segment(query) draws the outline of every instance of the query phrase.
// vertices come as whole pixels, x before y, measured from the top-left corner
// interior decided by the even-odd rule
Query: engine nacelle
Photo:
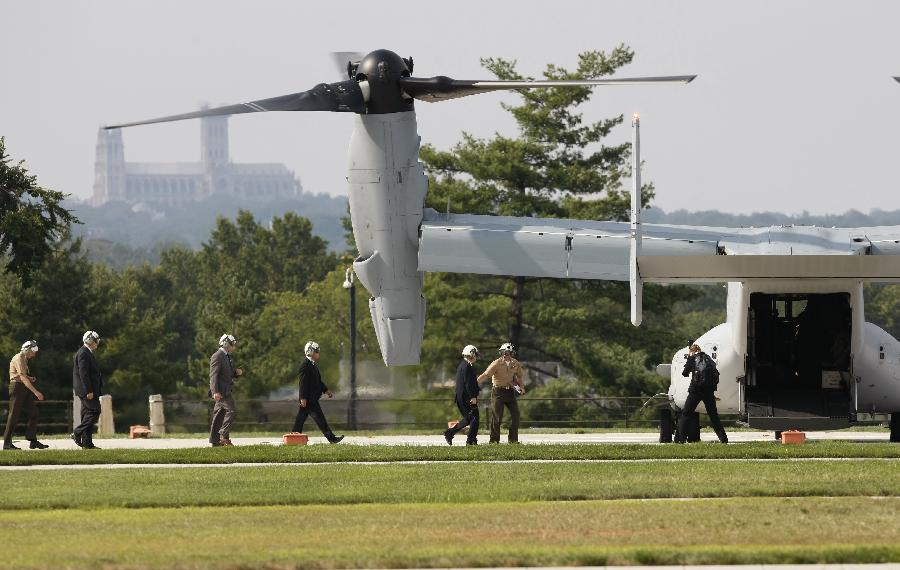
[[[862,413],[891,413],[900,411],[900,343],[891,335],[876,325],[866,321],[861,353],[853,355],[853,375],[857,382],[855,389],[856,411]]]
[[[418,271],[418,228],[422,221],[427,182],[422,166],[418,161],[419,140],[414,112],[358,115],[351,141],[348,178],[352,226],[359,255],[354,262],[354,271],[370,294],[369,308],[385,365],[410,365],[419,363],[425,320],[425,301],[422,294],[423,274]]]

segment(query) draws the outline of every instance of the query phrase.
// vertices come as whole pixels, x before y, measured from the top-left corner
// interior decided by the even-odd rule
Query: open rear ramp
[[[852,366],[851,349],[852,316],[849,293],[817,294],[783,294],[751,293],[748,326],[748,363],[743,393],[744,416],[751,427],[777,430],[793,428],[815,430],[848,427],[854,419],[851,391]]]

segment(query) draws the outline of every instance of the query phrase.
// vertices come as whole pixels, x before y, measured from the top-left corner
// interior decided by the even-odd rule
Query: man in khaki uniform
[[[478,376],[477,380],[480,384],[490,378],[492,383],[491,398],[491,408],[490,443],[499,443],[500,437],[500,426],[505,407],[510,408],[511,420],[508,436],[509,443],[518,443],[518,432],[520,416],[515,393],[524,394],[524,369],[520,362],[513,357],[514,349],[511,343],[505,343],[499,349],[500,357],[492,362],[482,374]]]
[[[16,424],[23,408],[28,411],[28,422],[26,434],[26,438],[30,443],[30,449],[44,449],[49,446],[38,441],[36,437],[38,414],[38,410],[34,400],[44,400],[44,396],[34,385],[36,378],[30,376],[28,361],[37,356],[39,348],[36,340],[30,340],[23,344],[20,351],[11,359],[9,372],[10,376],[9,393],[10,400],[6,428],[5,427],[3,450],[18,450],[19,448],[14,445],[12,439]]]

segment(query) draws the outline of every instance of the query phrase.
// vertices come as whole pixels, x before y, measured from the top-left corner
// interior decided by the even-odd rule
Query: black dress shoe
[[[81,446],[85,449],[101,449],[93,444],[93,442],[86,442]]]
[[[17,447],[11,442],[5,442],[3,445],[3,450],[19,450],[21,449]]]
[[[38,439],[34,439],[32,440],[28,440],[30,441],[29,448],[32,449],[45,449],[49,448],[49,445],[43,443],[37,440]]]
[[[444,435],[444,438],[448,444],[452,446],[453,434],[448,430],[446,430],[443,435]]]
[[[338,436],[332,435],[333,436],[327,440],[331,443],[334,444],[338,443],[344,439],[343,435]]]
[[[467,441],[466,444],[468,446],[474,446],[478,445],[478,442],[476,441]]]
[[[84,444],[82,442],[81,438],[74,433],[71,434],[71,439],[75,442],[77,446],[82,447],[84,447]]]

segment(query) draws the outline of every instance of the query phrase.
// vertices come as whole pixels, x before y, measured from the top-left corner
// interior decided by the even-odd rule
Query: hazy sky
[[[200,103],[225,104],[286,94],[340,79],[329,56],[330,51],[388,48],[415,59],[415,76],[447,75],[461,79],[491,78],[479,65],[480,56],[516,58],[523,73],[537,77],[548,62],[574,68],[578,51],[610,48],[624,42],[636,51],[635,61],[618,75],[699,74],[699,79],[686,86],[600,88],[584,110],[586,119],[641,112],[644,178],[657,184],[656,204],[667,210],[713,208],[731,212],[769,211],[835,213],[850,209],[900,209],[896,172],[900,147],[900,86],[890,78],[900,74],[900,3],[866,1],[824,2],[750,1],[490,2],[372,2],[176,1],[42,2],[3,0],[0,4],[2,71],[0,82],[0,131],[13,158],[23,158],[44,185],[86,198],[92,191],[96,132],[99,125],[194,110]],[[344,114],[270,113],[231,118],[231,160],[238,162],[283,162],[296,172],[307,191],[344,195],[347,144],[353,117]],[[516,96],[488,94],[438,104],[416,103],[422,140],[447,149],[466,131],[476,135],[515,134],[514,124],[499,104]],[[126,159],[133,161],[191,161],[199,159],[199,121],[137,127],[124,132]],[[616,142],[630,137],[628,127],[613,134]]]

